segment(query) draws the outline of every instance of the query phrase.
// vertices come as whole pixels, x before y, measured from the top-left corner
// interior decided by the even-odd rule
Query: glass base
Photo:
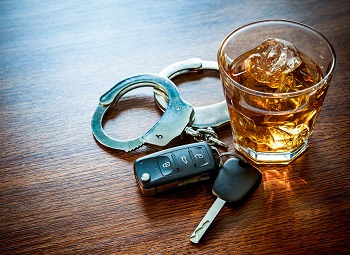
[[[303,152],[308,147],[309,141],[307,138],[304,143],[297,149],[293,151],[289,152],[257,152],[249,148],[245,148],[236,143],[234,143],[235,148],[244,155],[246,156],[257,164],[287,164],[289,163]]]

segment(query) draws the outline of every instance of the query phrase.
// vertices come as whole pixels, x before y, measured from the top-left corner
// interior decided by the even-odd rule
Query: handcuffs
[[[93,115],[91,123],[92,133],[98,142],[107,147],[128,152],[132,151],[144,145],[152,147],[166,147],[176,139],[185,133],[191,135],[198,141],[205,141],[212,145],[214,144],[227,147],[224,143],[219,140],[213,128],[218,128],[223,126],[229,122],[229,115],[225,101],[212,105],[201,107],[194,107],[189,103],[182,99],[175,84],[170,80],[179,75],[190,72],[195,72],[206,69],[218,70],[217,62],[209,61],[203,61],[198,58],[192,58],[171,65],[162,70],[159,74],[141,74],[129,77],[121,81],[100,97],[100,101]],[[103,131],[102,120],[106,111],[116,105],[121,97],[128,92],[139,87],[153,87],[154,91],[154,97],[156,104],[164,113],[151,129],[141,136],[130,140],[118,140],[109,136]]]

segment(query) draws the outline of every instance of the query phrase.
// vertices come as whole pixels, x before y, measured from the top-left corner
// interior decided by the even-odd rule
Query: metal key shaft
[[[198,243],[201,238],[214,220],[226,202],[226,201],[220,198],[217,198],[209,210],[198,225],[190,237],[191,242],[196,243]]]
[[[190,240],[194,243],[198,243],[215,218],[226,202],[235,205],[240,205],[248,199],[257,188],[261,182],[262,176],[261,172],[245,161],[242,161],[240,158],[237,157],[231,158],[224,162],[220,169],[217,177],[213,185],[212,192],[217,198],[209,210],[203,218],[190,237]]]

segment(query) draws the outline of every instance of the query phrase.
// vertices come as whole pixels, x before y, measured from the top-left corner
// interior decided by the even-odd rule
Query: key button
[[[196,166],[196,167],[200,167],[208,165],[211,163],[209,156],[205,148],[198,146],[199,147],[190,148],[190,150],[194,159]]]
[[[173,152],[173,154],[179,167],[179,172],[182,172],[191,170],[195,168],[195,166],[188,149],[181,149],[183,150],[178,150]]]
[[[167,154],[165,154],[157,157],[158,164],[162,174],[165,176],[170,174],[174,171],[176,171],[176,167],[171,153]]]

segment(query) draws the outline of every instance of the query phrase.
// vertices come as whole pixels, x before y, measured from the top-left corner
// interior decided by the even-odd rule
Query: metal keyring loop
[[[222,102],[207,106],[199,107],[194,107],[194,120],[191,126],[197,128],[204,128],[208,127],[217,128],[229,123],[230,120],[226,102],[225,100]],[[204,61],[198,58],[192,58],[187,60],[175,63],[167,67],[160,72],[159,75],[166,77],[170,79],[182,74],[190,72],[195,72],[206,69],[213,70],[219,70],[217,62],[213,61]],[[163,91],[158,89],[154,89],[154,95],[155,101],[157,105],[160,109],[164,111],[168,105],[168,98],[167,94]]]
[[[182,99],[179,94],[175,84],[167,78],[154,74],[140,74],[125,79],[118,83],[110,90],[100,97],[100,102],[92,118],[91,126],[94,137],[102,144],[107,147],[122,150],[128,152],[138,148],[144,144],[158,146],[165,146],[181,135],[186,126],[192,122],[193,118],[193,107]],[[104,131],[102,125],[102,120],[104,115],[109,108],[114,106],[125,93],[139,87],[152,87],[163,91],[169,96],[169,103],[167,108],[158,122],[145,134],[137,138],[128,140],[119,140],[109,137]]]

